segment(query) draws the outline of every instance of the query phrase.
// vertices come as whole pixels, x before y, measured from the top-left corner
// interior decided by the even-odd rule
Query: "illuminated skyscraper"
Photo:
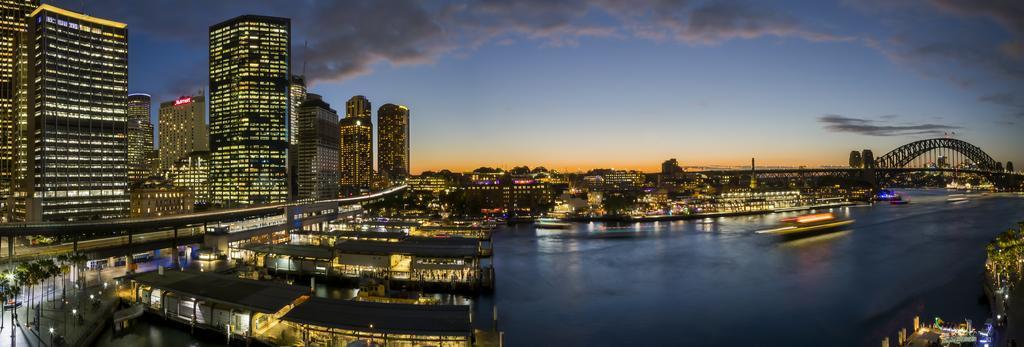
[[[373,174],[373,130],[369,101],[360,94],[351,98],[346,104],[346,117],[339,121],[340,133],[339,168],[340,177],[339,182],[340,188],[343,194],[353,194],[365,189],[369,189]]]
[[[372,116],[371,109],[371,104],[365,96],[361,95],[356,95],[349,99],[346,103],[346,110],[345,117],[360,116],[365,116],[369,117]]]
[[[290,85],[290,19],[246,14],[212,26],[209,32],[210,51],[209,55],[210,135],[212,200],[215,205],[230,206],[281,202],[287,200],[288,190],[287,166],[289,93]]]
[[[171,182],[174,187],[185,189],[191,192],[197,205],[208,205],[210,196],[209,171],[209,152],[193,152],[178,161],[166,171],[166,179]]]
[[[27,198],[27,220],[32,221],[84,220],[127,217],[129,199],[127,154],[128,54],[127,28],[125,24],[84,15],[43,4],[30,15],[28,41],[27,131],[33,139],[27,142],[27,166],[31,172],[26,177],[30,191]]]
[[[299,125],[298,138],[298,199],[310,199],[319,200],[337,198],[339,191],[338,185],[339,179],[339,133],[338,116],[335,110],[318,95],[309,93],[306,101],[301,104],[297,112],[297,117]]]
[[[292,145],[297,145],[298,143],[299,123],[298,125],[297,109],[306,99],[307,91],[304,76],[292,75],[290,81],[290,98],[289,121],[289,143]]]
[[[154,144],[153,127],[151,120],[151,96],[147,94],[137,93],[128,95],[128,173],[130,184],[138,183],[146,180],[152,173],[146,163],[146,157],[153,148]]]
[[[410,112],[406,106],[391,104],[384,104],[378,110],[378,163],[377,170],[392,182],[402,182],[409,176],[410,146],[409,142],[410,126]]]
[[[174,100],[161,103],[159,110],[159,160],[158,171],[162,173],[181,159],[187,157],[190,153],[198,151],[209,151],[209,132],[205,120],[205,98],[202,94],[193,96],[184,96]]]
[[[303,76],[293,75],[290,80],[289,122],[289,142],[288,161],[290,197],[295,197],[298,193],[298,187],[299,183],[298,174],[298,163],[299,159],[298,138],[299,131],[298,112],[298,107],[305,101],[307,92]]]
[[[38,0],[0,0],[0,205],[6,210],[13,193],[14,184],[13,179],[16,138],[18,134],[16,130],[15,102],[15,76],[17,47],[23,41],[24,35],[27,31],[27,15],[38,6]]]

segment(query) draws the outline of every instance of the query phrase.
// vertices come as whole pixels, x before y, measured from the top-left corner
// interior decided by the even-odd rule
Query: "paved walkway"
[[[81,345],[76,342],[101,329],[118,300],[112,286],[104,291],[101,284],[82,291],[69,290],[66,303],[60,299],[60,295],[58,291],[56,301],[49,300],[49,296],[41,302],[29,308],[27,300],[17,310],[17,323],[13,330],[15,335],[11,336],[11,320],[13,312],[8,310],[3,314],[4,326],[0,331],[0,346],[50,346],[59,345],[58,341],[62,339],[66,341],[65,345]],[[32,325],[36,315],[35,306],[39,306],[39,322],[37,328]]]

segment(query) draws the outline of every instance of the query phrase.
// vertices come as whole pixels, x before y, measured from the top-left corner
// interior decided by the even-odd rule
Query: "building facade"
[[[0,204],[5,212],[13,212],[9,208],[14,192],[14,179],[16,146],[18,134],[15,100],[15,90],[17,86],[15,76],[18,50],[18,46],[23,43],[27,29],[27,16],[38,6],[39,0],[0,0]],[[9,216],[5,213],[4,218]]]
[[[208,152],[194,152],[181,159],[169,168],[165,173],[167,179],[174,187],[184,189],[191,192],[196,204],[204,207],[210,203],[210,184],[209,180],[210,170],[209,159],[210,161],[210,153]]]
[[[227,207],[234,206],[283,202],[288,196],[287,150],[288,146],[288,121],[290,78],[290,19],[246,14],[212,26],[209,32],[210,50],[209,54],[210,136],[211,166],[211,198],[214,204]]]
[[[205,97],[201,95],[179,97],[175,100],[161,103],[159,110],[159,160],[158,171],[162,173],[168,169],[181,159],[186,157],[193,152],[204,152],[209,151],[209,131],[205,121]]]
[[[373,179],[373,128],[369,101],[360,94],[351,98],[346,104],[346,116],[339,121],[340,137],[339,162],[339,187],[344,195],[355,194],[363,190],[368,190]]]
[[[410,111],[406,106],[391,104],[384,104],[378,110],[378,163],[377,170],[391,182],[403,182],[409,177],[410,157]]]
[[[189,213],[193,211],[195,202],[191,192],[189,190],[175,187],[168,182],[160,179],[149,179],[133,186],[131,192],[131,199],[130,214],[132,218],[156,217],[170,215]]]
[[[338,116],[335,110],[318,95],[314,94],[308,94],[306,101],[298,108],[297,117],[299,125],[298,140],[298,199],[324,200],[338,197],[339,191],[338,185],[339,177],[338,153],[340,149]]]
[[[298,107],[306,100],[307,94],[306,84],[303,76],[293,75],[290,79],[290,90],[289,113],[289,143],[296,146],[298,143],[299,125],[298,120]]]
[[[32,171],[27,176],[26,219],[30,221],[60,221],[117,218],[127,217],[129,204],[127,116],[128,54],[127,26],[122,23],[88,16],[44,4],[33,12],[29,21],[27,106],[28,132],[33,138],[27,142],[27,167]]]
[[[151,119],[151,98],[149,94],[136,93],[128,95],[128,173],[130,184],[140,183],[153,174],[147,165],[146,157],[154,148],[153,125]]]

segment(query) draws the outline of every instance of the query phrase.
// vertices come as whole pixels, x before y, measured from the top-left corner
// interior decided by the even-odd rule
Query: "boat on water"
[[[890,201],[890,204],[893,205],[905,205],[909,203],[911,201],[907,200],[901,199],[899,200],[894,200]]]
[[[787,218],[781,220],[782,226],[777,228],[758,231],[755,233],[774,235],[790,238],[818,235],[833,232],[840,231],[845,227],[853,223],[853,219],[843,219],[836,217],[832,212],[824,213],[810,214]]]
[[[952,194],[948,196],[947,201],[947,202],[954,203],[959,203],[968,201],[966,195],[962,194]]]
[[[902,201],[902,196],[894,191],[886,189],[883,189],[878,191],[874,198],[875,201],[886,201],[890,202],[895,201]]]
[[[556,218],[539,218],[533,223],[537,228],[544,229],[566,229],[570,228],[572,224]]]

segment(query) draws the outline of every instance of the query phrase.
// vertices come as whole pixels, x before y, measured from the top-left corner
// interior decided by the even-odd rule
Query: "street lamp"
[[[54,328],[52,327],[49,328],[50,338],[50,343],[51,347],[53,345],[54,335]]]

